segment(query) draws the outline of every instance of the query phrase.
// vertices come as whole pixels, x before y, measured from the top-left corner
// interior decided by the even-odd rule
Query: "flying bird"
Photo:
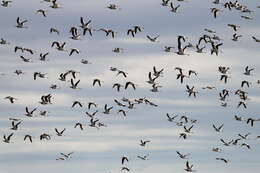
[[[188,172],[194,172],[193,168],[192,170],[193,166],[194,165],[190,165],[189,161],[186,161],[186,168],[184,170]]]
[[[74,128],[77,128],[79,126],[80,129],[83,130],[83,124],[82,124],[78,122],[78,123],[75,124]]]
[[[28,22],[28,20],[24,20],[22,21],[21,22],[20,17],[17,17],[16,23],[17,23],[16,27],[19,28],[27,28],[27,27],[23,25]]]
[[[91,85],[95,86],[96,82],[99,86],[100,88],[101,86],[101,80],[99,79],[94,79],[93,82],[94,83]]]
[[[20,125],[22,121],[20,121],[16,123],[14,122],[16,121],[12,121],[12,128],[9,129],[14,130],[18,130],[18,126]]]
[[[220,160],[224,162],[224,163],[228,163],[230,161],[224,158],[216,158],[216,160]]]
[[[62,136],[64,132],[66,130],[65,127],[62,131],[58,131],[57,127],[56,129],[55,127],[55,131],[57,135],[58,136]]]
[[[121,161],[122,166],[125,162],[129,162],[128,158],[126,156],[122,156]]]
[[[80,81],[79,79],[75,84],[73,79],[71,79],[71,81],[70,79],[71,84],[70,88],[75,89],[79,88],[77,87]]]
[[[152,141],[148,140],[142,140],[141,138],[140,143],[141,141],[140,146],[144,146],[143,147],[148,143]]]
[[[176,152],[181,159],[188,159],[188,155],[191,155],[189,154],[183,154],[178,151],[176,151]]]
[[[127,89],[130,84],[135,91],[136,89],[136,84],[132,83],[134,82],[129,81],[125,83],[125,89]]]
[[[32,136],[30,135],[25,135],[24,137],[24,141],[28,140],[27,139],[32,143]]]
[[[13,135],[13,133],[11,133],[11,134],[7,136],[5,134],[3,137],[3,142],[8,143],[10,143],[11,138]]]
[[[30,112],[28,107],[26,107],[26,114],[25,115],[29,117],[33,117],[33,113],[38,109],[36,108],[35,108],[32,110]]]
[[[174,13],[177,13],[177,11],[180,6],[181,5],[178,5],[174,7],[173,3],[171,1],[170,6],[171,10],[170,11]]]
[[[47,11],[42,9],[40,9],[35,12],[37,13],[41,13],[43,17],[48,17],[46,15]]]
[[[15,100],[19,100],[17,98],[10,96],[8,96],[3,99],[7,99],[11,102],[9,103],[14,103]]]
[[[152,42],[156,42],[159,37],[159,35],[155,36],[156,37],[152,37],[148,35],[146,37]]]

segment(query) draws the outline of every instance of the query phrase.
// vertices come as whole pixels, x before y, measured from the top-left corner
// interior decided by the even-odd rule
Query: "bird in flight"
[[[176,152],[181,159],[188,159],[188,155],[191,155],[189,153],[187,154],[183,154],[178,151],[176,151]]]
[[[141,141],[140,146],[144,146],[142,147],[146,146],[147,143],[152,142],[149,140],[142,140],[141,138],[140,143]]]
[[[192,169],[193,167],[193,165],[190,165],[189,161],[186,161],[186,168],[184,170],[188,172],[194,172],[196,171]]]
[[[216,132],[220,132],[220,131],[223,127],[224,124],[223,124],[218,127],[216,127],[213,123],[213,128],[214,128]]]
[[[65,128],[61,131],[60,131],[56,128],[55,127],[55,131],[57,135],[58,136],[62,136],[64,132],[66,129]]]
[[[129,161],[128,157],[124,156],[122,156],[121,159],[121,163],[122,165],[126,163],[124,162],[129,162]]]
[[[20,17],[17,17],[16,23],[17,23],[16,27],[19,28],[29,28],[26,26],[23,25],[29,21],[27,20],[25,20],[21,21]]]
[[[10,96],[8,96],[3,99],[7,99],[11,102],[9,103],[14,103],[15,100],[19,100],[17,98]]]
[[[156,42],[159,37],[159,35],[155,36],[156,37],[152,37],[148,35],[146,37],[152,42]]]

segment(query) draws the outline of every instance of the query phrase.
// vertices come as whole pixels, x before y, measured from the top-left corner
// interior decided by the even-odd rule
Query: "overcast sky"
[[[172,0],[174,6],[180,5],[176,13],[171,12],[169,7],[162,6],[160,0],[89,1],[79,0],[75,1],[65,0],[56,1],[62,8],[55,9],[51,8],[51,3],[31,0],[14,0],[6,7],[0,6],[0,36],[10,44],[0,45],[0,111],[0,136],[14,134],[9,143],[0,142],[0,168],[3,173],[33,172],[43,173],[47,171],[68,173],[103,172],[120,173],[122,166],[130,167],[130,172],[148,173],[166,172],[185,172],[185,159],[179,158],[176,152],[189,153],[189,161],[197,172],[206,173],[252,172],[259,169],[260,149],[259,127],[260,123],[256,121],[253,128],[244,121],[240,122],[234,119],[234,114],[247,118],[260,119],[259,110],[260,99],[259,90],[260,86],[257,82],[260,78],[260,43],[255,42],[252,37],[260,38],[260,10],[259,0],[239,1],[253,12],[243,13],[233,8],[231,12],[222,5],[228,1],[220,0],[221,4],[213,4],[211,0],[185,0],[181,2]],[[205,27],[215,31],[220,38],[219,56],[210,54],[211,44],[205,44],[204,53],[196,53],[194,48],[187,48],[187,55],[177,55],[177,35],[183,35],[186,39],[185,44],[190,43],[196,45],[200,37],[205,34],[214,36],[204,31]],[[187,139],[179,138],[179,134],[184,132],[183,127],[167,120],[166,113],[179,115],[176,119],[177,122],[183,114],[197,121]],[[132,100],[145,97],[157,105],[156,107],[145,104],[134,105],[134,109],[116,106],[114,99],[120,100],[123,96]],[[156,80],[161,87],[158,92],[151,92],[151,85],[147,83],[149,72],[153,70],[153,65],[158,69],[164,69],[163,75]],[[60,74],[72,69],[77,71],[78,89],[70,89],[70,74],[66,82],[58,80]],[[98,109],[97,118],[107,126],[99,129],[88,126],[90,119],[84,112],[94,112]],[[91,20],[90,26],[94,29],[92,38],[88,35],[83,36],[80,21],[81,16],[86,20]],[[248,92],[247,109],[237,106],[240,99],[235,93],[238,88]],[[176,79],[176,67],[181,67],[186,75],[190,69],[195,71],[199,74],[185,78],[183,83]],[[118,92],[111,87],[115,82],[123,85],[129,80],[138,85],[134,91],[131,87]],[[239,138],[238,134],[250,134],[247,139],[240,140],[237,146],[224,146],[220,139],[227,141]],[[219,66],[230,67],[227,84],[220,80]],[[224,89],[230,90],[230,96],[226,98],[227,107],[220,106],[219,93]],[[135,24],[144,28],[134,38],[126,34]],[[231,40],[235,31],[227,24],[235,24],[241,26],[236,33],[243,36],[236,42]],[[39,104],[41,95],[52,94],[52,104],[44,105]],[[79,28],[80,40],[72,40],[69,31],[72,26]],[[50,45],[55,41],[66,42],[65,51],[59,51]],[[11,122],[8,118],[17,118],[22,120],[18,130],[11,130]],[[186,85],[194,86],[198,93],[196,98],[188,97]],[[15,28],[17,16],[22,20],[29,20],[25,24],[28,28]],[[110,36],[106,37],[104,31],[96,31],[102,28],[115,30],[115,39]],[[34,50],[34,54],[18,51],[14,52],[15,45]],[[127,79],[110,70],[111,66],[127,72]],[[61,156],[60,152],[66,153],[74,152],[68,160],[55,160]],[[24,116],[26,105],[30,110],[37,108],[33,117]],[[51,134],[51,141],[40,141],[39,136],[44,133]],[[113,107],[110,115],[102,114],[105,104]],[[34,72],[46,73],[46,78],[33,79]],[[102,80],[102,87],[91,86],[94,78]],[[56,136],[55,128],[66,129],[63,136]],[[215,7],[221,10],[215,19],[210,11]],[[70,48],[79,48],[80,53],[69,56]],[[39,60],[40,54],[50,52],[45,62]],[[246,65],[254,69],[249,76],[244,75]],[[33,143],[22,140],[27,133],[33,137]],[[89,101],[97,103],[97,108],[86,109]],[[213,123],[217,126],[224,124],[223,129],[219,133],[214,130]],[[118,5],[120,9],[114,10],[106,8],[110,3]],[[71,108],[73,101],[80,101],[84,106]],[[121,164],[121,156],[127,156],[130,161],[124,165]],[[39,9],[47,10],[47,18],[40,14],[35,12]],[[250,88],[240,86],[243,79],[250,82]],[[144,147],[139,145],[141,139],[152,141]],[[84,131],[73,127],[78,122],[83,123]],[[153,37],[159,35],[157,42],[148,41],[147,35]],[[18,99],[12,104],[4,97],[11,96]],[[49,33],[51,27],[58,29],[61,34]],[[170,52],[164,52],[164,46],[176,47]],[[222,149],[221,153],[211,152],[214,146]],[[116,112],[123,108],[127,113],[126,117]],[[39,111],[48,110],[48,116],[40,116]],[[149,154],[148,160],[142,160],[136,157]],[[217,157],[229,159],[227,164],[216,159]],[[113,48],[122,48],[123,52],[117,53],[113,52]],[[32,60],[27,63],[22,61],[21,55]],[[24,74],[17,76],[14,70],[22,70]],[[241,147],[241,143],[248,143],[252,148]],[[54,90],[50,88],[51,84],[56,84],[59,89]],[[82,59],[88,60],[91,64],[80,63]],[[207,86],[215,86],[212,90],[201,88]],[[241,18],[241,16],[251,16],[252,20]]]

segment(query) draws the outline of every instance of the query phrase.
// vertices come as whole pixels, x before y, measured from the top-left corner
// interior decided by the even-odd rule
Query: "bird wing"
[[[57,128],[55,128],[55,132],[58,134],[60,134],[60,133]]]
[[[80,21],[82,25],[85,25],[83,17],[80,17]]]
[[[11,133],[7,138],[7,140],[11,140],[10,139],[13,135],[13,133]]]
[[[154,40],[148,35],[147,34],[147,38],[151,41]]]
[[[63,133],[66,129],[64,128],[61,132],[62,135]]]
[[[18,25],[20,22],[20,18],[18,16],[16,21]]]
[[[78,80],[75,84],[76,87],[79,83],[81,81],[79,80]]]

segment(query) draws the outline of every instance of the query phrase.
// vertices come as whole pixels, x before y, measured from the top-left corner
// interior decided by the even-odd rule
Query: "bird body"
[[[223,127],[224,124],[223,124],[218,127],[216,127],[213,123],[213,128],[214,128],[216,132],[220,132],[220,131]]]
[[[194,172],[193,168],[192,170],[193,166],[194,165],[190,165],[188,160],[187,162],[186,160],[186,168],[184,170],[188,172]]]
[[[71,84],[70,88],[75,89],[79,88],[77,87],[80,81],[79,79],[75,84],[73,79],[72,78],[70,82],[71,82]]]
[[[35,112],[37,108],[35,108],[32,110],[30,112],[28,107],[26,107],[26,114],[25,115],[29,117],[32,117],[34,112],[34,110]]]
[[[96,82],[99,86],[100,88],[101,86],[101,80],[99,79],[94,79],[93,82],[94,83],[91,85],[95,86]]]
[[[5,134],[3,137],[3,142],[8,143],[10,143],[11,138],[13,135],[13,133],[11,133],[11,134],[7,136]]]
[[[17,16],[16,24],[17,23],[16,27],[19,28],[27,28],[27,27],[23,25],[29,21],[25,20],[21,21],[19,16],[18,18]]]
[[[108,106],[106,103],[104,107],[104,112],[102,113],[106,114],[110,114],[110,112],[113,108],[113,106],[109,107]]]
[[[183,154],[178,151],[176,151],[176,152],[181,159],[188,159],[188,155],[191,155],[189,154]]]
[[[14,130],[18,130],[18,126],[20,125],[22,121],[20,121],[16,123],[14,122],[16,121],[12,121],[12,128],[9,129]]]
[[[7,99],[11,102],[9,103],[13,103],[15,102],[13,101],[18,99],[11,96],[8,96],[3,99]]]
[[[42,17],[48,17],[46,15],[47,11],[42,9],[40,9],[35,12],[40,13],[44,16]]]
[[[135,91],[136,88],[136,84],[132,83],[134,82],[129,81],[125,83],[125,89],[127,89],[130,84]]]
[[[29,140],[32,144],[32,136],[30,135],[26,135],[24,136],[24,140],[25,142],[28,138]]]
[[[62,136],[64,132],[66,129],[65,128],[61,131],[60,131],[56,128],[55,127],[55,131],[57,135],[58,136]]]
[[[178,5],[174,7],[173,3],[171,1],[170,6],[171,10],[170,11],[174,13],[177,13],[177,11],[180,6],[181,5]]]
[[[127,157],[126,156],[122,156],[121,161],[122,166],[124,163],[129,161]]]
[[[152,42],[156,42],[159,37],[159,35],[155,36],[156,37],[152,37],[148,35],[146,37]]]
[[[224,158],[216,158],[216,160],[220,160],[224,162],[224,163],[228,163],[230,161]]]
[[[75,124],[74,128],[77,128],[79,126],[80,129],[83,130],[83,124],[82,124],[78,122],[78,123]]]
[[[60,43],[56,41],[54,41],[51,46],[52,47],[56,46],[56,49],[60,51],[65,51],[64,45],[65,47],[66,42]]]
[[[141,144],[140,142],[140,146],[144,146],[142,147],[146,146],[147,143],[152,142],[149,140],[140,140]]]

